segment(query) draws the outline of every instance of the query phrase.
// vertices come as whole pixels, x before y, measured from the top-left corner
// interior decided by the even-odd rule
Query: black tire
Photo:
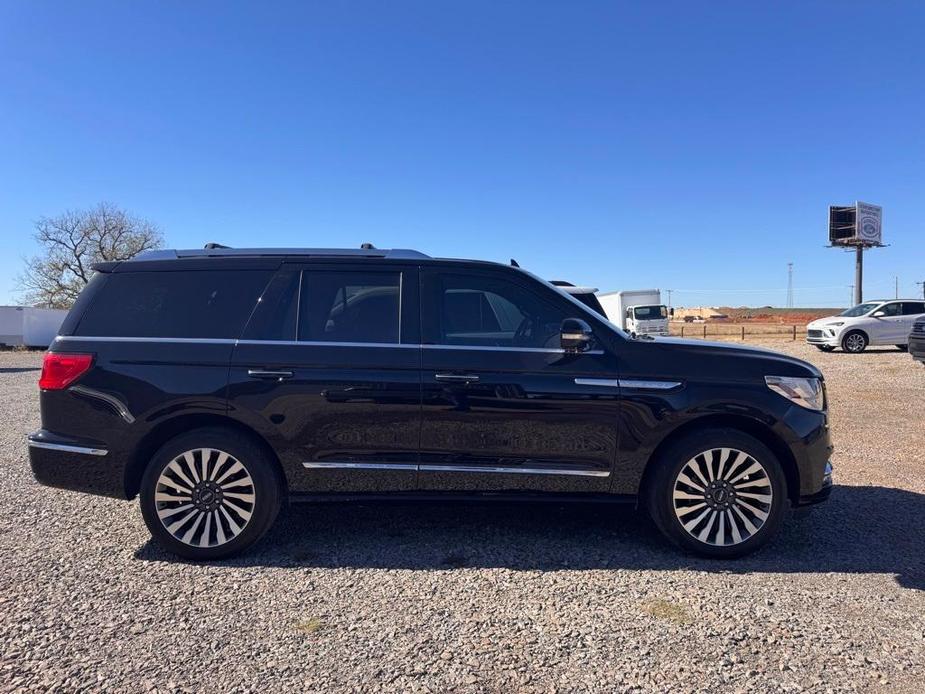
[[[908,350],[908,344],[899,344],[895,345],[901,352],[907,352]]]
[[[671,541],[685,550],[709,558],[735,558],[749,554],[767,543],[778,531],[788,504],[786,480],[779,460],[762,442],[738,430],[723,427],[697,432],[675,442],[653,463],[657,465],[648,486],[648,509],[657,527]],[[706,481],[714,484],[706,466],[718,477],[721,469],[725,474],[725,481],[734,480],[757,463],[762,469],[744,477],[734,484],[723,486],[736,494],[726,493],[725,500],[717,504],[716,497],[707,498],[708,485],[704,485],[702,503],[695,488],[686,484],[681,474],[690,472],[692,462],[698,466]],[[771,498],[769,503],[746,499],[742,494],[765,498],[769,489]],[[674,499],[676,493],[696,495],[696,500]],[[748,507],[752,505],[767,517],[762,520]],[[706,541],[695,537],[706,529]],[[724,461],[722,449],[732,449]],[[694,527],[686,530],[681,518]],[[754,528],[754,533],[746,527],[746,521]],[[698,523],[693,523],[697,516],[704,518]],[[716,480],[718,486],[724,480]]]
[[[820,351],[825,352],[831,352],[836,348],[830,345],[815,345]]]
[[[185,558],[199,561],[222,559],[241,553],[256,543],[273,524],[281,506],[282,485],[274,463],[263,448],[250,438],[236,431],[217,427],[196,429],[173,438],[161,447],[149,463],[142,478],[139,499],[144,520],[153,538],[168,551]],[[204,463],[206,474],[202,473]]]
[[[842,340],[842,347],[845,352],[852,353],[860,353],[864,351],[868,345],[869,341],[865,333],[859,330],[855,330],[847,333]]]

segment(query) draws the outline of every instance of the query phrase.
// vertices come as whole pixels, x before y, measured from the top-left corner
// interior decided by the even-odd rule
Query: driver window
[[[566,315],[555,306],[516,284],[502,279],[478,275],[442,275],[439,280],[438,314],[440,323],[437,337],[440,344],[501,347],[558,348],[561,324]]]
[[[901,304],[897,303],[890,303],[881,307],[879,310],[883,312],[886,317],[890,317],[897,316],[901,315]]]

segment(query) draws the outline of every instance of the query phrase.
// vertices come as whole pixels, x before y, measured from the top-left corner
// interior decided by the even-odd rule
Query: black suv
[[[822,374],[810,364],[771,351],[695,341],[630,336],[560,289],[519,268],[479,261],[435,259],[414,251],[207,249],[188,251],[154,251],[128,262],[99,264],[46,356],[40,382],[42,428],[29,437],[31,469],[43,484],[127,499],[137,496],[152,536],[174,553],[199,560],[226,557],[249,547],[267,531],[284,501],[485,497],[500,499],[608,500],[643,504],[666,536],[687,550],[715,557],[739,556],[764,544],[778,528],[787,508],[822,501],[831,490],[830,442]]]
[[[914,323],[908,339],[908,350],[914,359],[925,364],[925,316],[917,319]]]

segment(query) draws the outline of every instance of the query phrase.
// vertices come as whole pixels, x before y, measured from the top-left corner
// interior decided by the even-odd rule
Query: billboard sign
[[[861,202],[856,202],[857,236],[857,242],[866,245],[881,245],[882,231],[881,225],[882,221],[882,207]]]
[[[853,206],[829,206],[829,240],[832,245],[841,246],[882,246],[882,207],[865,203],[859,201]]]

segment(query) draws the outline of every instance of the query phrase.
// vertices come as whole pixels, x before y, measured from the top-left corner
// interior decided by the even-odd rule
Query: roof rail
[[[413,249],[345,249],[323,248],[231,248],[214,244],[210,244],[204,249],[170,249],[146,251],[137,255],[133,260],[160,260],[184,258],[227,257],[277,257],[282,256],[375,258],[398,259],[427,259],[431,257]]]

